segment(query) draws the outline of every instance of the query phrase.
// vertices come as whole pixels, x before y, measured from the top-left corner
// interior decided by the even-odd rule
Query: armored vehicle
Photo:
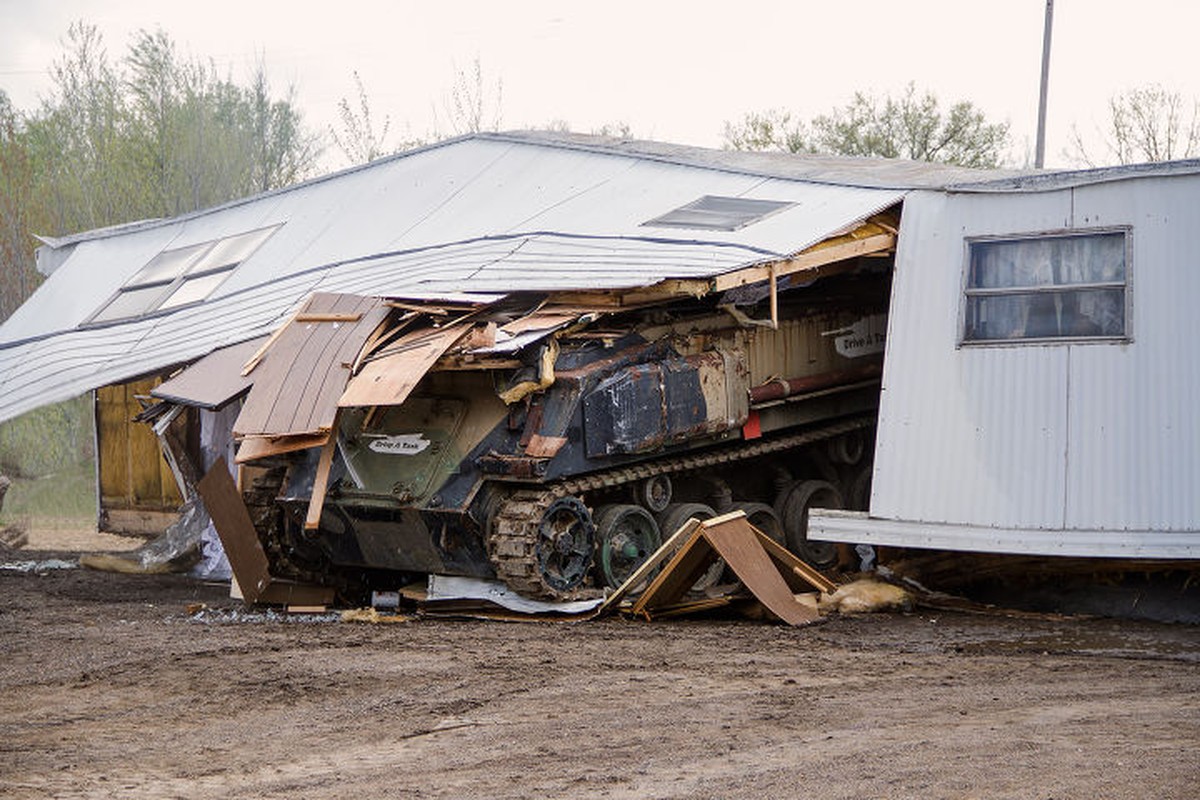
[[[768,292],[762,287],[698,298],[623,298],[619,304],[600,296],[510,296],[489,305],[442,305],[328,296],[314,299],[289,327],[317,330],[334,323],[327,336],[289,345],[282,338],[270,349],[234,431],[242,438],[243,492],[275,573],[352,589],[389,584],[420,572],[499,579],[524,596],[560,599],[619,584],[686,519],[742,509],[757,526],[818,567],[834,564],[836,549],[805,540],[808,507],[860,507],[865,504],[882,357],[888,274],[885,269],[859,269],[796,291]],[[264,420],[320,394],[321,363],[294,355],[319,351],[348,374],[325,445],[313,447],[304,423],[265,425]]]

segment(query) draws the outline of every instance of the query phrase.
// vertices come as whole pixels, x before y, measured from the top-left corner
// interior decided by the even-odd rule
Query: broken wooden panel
[[[808,280],[820,277],[854,266],[852,259],[863,256],[884,254],[894,251],[897,237],[895,231],[875,222],[867,222],[858,226],[848,234],[832,237],[816,244],[790,258],[767,264],[736,270],[716,277],[712,283],[712,291],[723,291],[733,288],[802,272]]]
[[[255,339],[215,350],[156,387],[150,392],[153,397],[181,404],[212,410],[218,409],[249,390],[253,382],[253,377],[240,375],[242,366],[266,341],[267,337],[259,337]]]
[[[319,605],[331,602],[336,592],[333,588],[293,582],[273,577],[270,573],[268,561],[254,527],[248,510],[230,474],[224,458],[219,458],[197,486],[224,548],[234,576],[247,602],[311,605]]]
[[[655,573],[665,562],[669,560],[684,542],[689,540],[701,523],[698,518],[690,518],[678,530],[674,531],[656,552],[652,554],[605,600],[600,609],[601,615],[618,607],[625,597],[638,591]]]
[[[411,331],[366,360],[359,373],[351,378],[337,403],[339,407],[400,405],[434,364],[470,327],[470,323],[462,321],[439,328],[425,328]]]
[[[511,336],[531,331],[548,331],[558,329],[575,321],[585,312],[581,310],[567,309],[540,309],[531,313],[500,326],[499,330]]]
[[[390,309],[379,299],[351,295],[315,294],[305,305],[271,346],[266,361],[254,371],[254,385],[234,427],[236,436],[273,436],[317,434],[331,429],[340,398],[346,387],[352,366],[364,344],[387,317]]]
[[[633,606],[633,613],[652,617],[659,609],[676,609],[692,586],[718,558],[723,559],[749,592],[780,619],[792,625],[806,624],[819,618],[816,610],[799,603],[795,598],[792,589],[761,542],[765,536],[751,525],[743,512],[738,511],[699,523],[684,543]]]
[[[239,445],[235,461],[242,464],[265,458],[317,447],[322,447],[328,440],[331,434],[327,432],[318,434],[276,437],[245,437]]]

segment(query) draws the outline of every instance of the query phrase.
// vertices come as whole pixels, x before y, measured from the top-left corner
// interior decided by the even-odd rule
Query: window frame
[[[1083,344],[1127,344],[1133,342],[1133,228],[1129,224],[1089,228],[1073,228],[1006,234],[969,236],[964,237],[956,348],[1037,346]],[[1005,287],[971,287],[973,246],[980,244],[1012,243],[1058,239],[1084,238],[1121,233],[1123,239],[1124,281],[1087,282]],[[1120,288],[1123,293],[1123,329],[1121,334],[1113,335],[1092,334],[1077,336],[1037,336],[985,339],[968,338],[968,326],[971,298],[1043,294],[1051,296],[1081,291],[1091,291]]]
[[[164,247],[140,267],[135,274],[113,292],[79,327],[95,327],[134,321],[187,308],[204,302],[248,259],[270,240],[283,223],[276,223],[206,241],[174,247]],[[223,263],[196,271],[192,270],[223,243],[241,237],[266,232],[262,239],[238,261]],[[196,248],[196,253],[189,258],[180,272],[168,279],[159,278],[135,284],[131,282],[153,262],[164,254]],[[158,293],[136,313],[104,318],[105,312],[123,296],[158,288]],[[163,306],[190,282],[220,274],[226,275],[201,298],[168,306]]]

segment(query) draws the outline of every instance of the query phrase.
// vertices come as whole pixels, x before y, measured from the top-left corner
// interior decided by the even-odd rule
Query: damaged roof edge
[[[432,245],[370,254],[334,261],[277,277],[261,283],[245,287],[222,297],[233,297],[258,292],[273,285],[349,265],[364,265],[371,262],[421,253],[428,253],[483,242],[513,241],[521,238],[550,237],[568,240],[644,242],[658,244],[702,246],[744,251],[759,258],[757,263],[787,258],[786,254],[747,244],[696,239],[679,239],[657,236],[631,237],[582,234],[548,231],[527,231],[519,233],[488,235]],[[0,343],[0,351],[50,338],[72,330],[94,330],[119,326],[130,323],[129,319],[118,319],[110,321],[83,325]],[[134,321],[140,321],[175,314],[179,309],[169,308],[147,313]],[[379,296],[407,297],[403,293],[397,294],[379,293]],[[638,288],[638,286],[613,286],[608,289]],[[485,297],[496,297],[496,292],[482,292]],[[466,297],[471,293],[463,292],[461,296]],[[412,297],[408,299],[430,299]]]
[[[1200,173],[1200,159],[1179,160],[1060,171],[1045,171],[976,182],[959,183],[946,186],[945,191],[953,193],[990,193],[1051,191],[1074,187],[1127,180],[1143,177],[1168,177],[1192,175]]]

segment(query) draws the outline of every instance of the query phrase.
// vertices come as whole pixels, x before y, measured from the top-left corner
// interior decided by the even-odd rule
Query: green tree
[[[23,132],[20,119],[5,92],[0,89],[0,321],[7,318],[32,292],[39,282],[33,262],[31,227],[30,218],[34,208],[33,191],[33,163]]]
[[[261,64],[247,86],[219,76],[209,63],[179,57],[170,38],[163,31],[140,32],[122,61],[111,62],[96,27],[77,22],[69,27],[62,53],[51,66],[54,93],[29,114],[14,109],[6,96],[0,97],[0,313],[4,319],[33,291],[40,279],[34,269],[34,233],[56,236],[145,218],[176,215],[293,183],[314,170],[318,139],[304,127],[290,91],[280,98],[272,92]]]
[[[900,96],[878,96],[858,91],[849,103],[806,123],[784,110],[749,113],[738,123],[726,123],[724,135],[726,148],[896,158],[939,162],[971,167],[997,167],[1003,162],[1009,136],[1008,123],[990,123],[983,112],[968,101],[959,101],[945,110],[932,92],[919,93],[911,82]]]
[[[1187,100],[1178,91],[1171,91],[1158,84],[1150,84],[1113,95],[1109,101],[1107,126],[1099,132],[1103,155],[1086,146],[1077,125],[1072,127],[1071,140],[1066,152],[1068,158],[1091,167],[1109,164],[1124,164],[1165,161],[1200,156],[1200,99]]]
[[[740,123],[725,122],[724,142],[726,149],[750,151],[812,152],[811,135],[804,122],[794,118],[790,112],[782,109],[773,109],[765,111],[747,113]]]

